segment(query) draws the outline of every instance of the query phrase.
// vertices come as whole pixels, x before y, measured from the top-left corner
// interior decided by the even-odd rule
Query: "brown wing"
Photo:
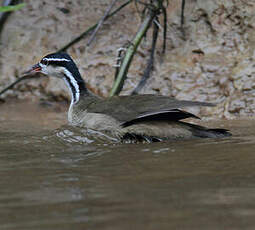
[[[99,113],[106,114],[113,117],[120,122],[124,126],[133,122],[136,122],[147,119],[160,120],[162,119],[167,120],[179,120],[190,117],[198,118],[196,116],[190,113],[178,109],[185,107],[204,106],[215,106],[210,103],[191,101],[177,100],[171,97],[164,96],[150,95],[133,95],[131,96],[117,96],[106,99],[99,99],[87,105],[87,111],[93,113]]]

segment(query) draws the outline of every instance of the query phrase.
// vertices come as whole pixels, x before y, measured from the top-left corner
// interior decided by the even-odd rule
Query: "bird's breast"
[[[68,113],[68,120],[69,124],[75,126],[82,127],[95,130],[102,131],[119,132],[117,131],[121,129],[120,125],[120,122],[114,118],[110,116],[105,114],[88,112],[87,110],[80,111],[80,110],[75,109],[75,107],[70,107]]]

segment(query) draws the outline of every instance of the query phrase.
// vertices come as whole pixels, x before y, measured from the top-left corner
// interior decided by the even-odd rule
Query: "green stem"
[[[149,13],[141,25],[136,35],[128,49],[127,48],[126,54],[122,63],[117,77],[113,85],[112,89],[110,93],[110,96],[118,95],[122,89],[123,87],[124,82],[126,78],[126,75],[128,71],[130,64],[135,53],[142,39],[146,33],[154,17],[154,15],[153,13]]]

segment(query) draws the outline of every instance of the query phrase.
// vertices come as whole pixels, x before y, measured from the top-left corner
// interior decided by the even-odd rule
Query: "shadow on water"
[[[42,126],[34,122],[4,119],[0,123],[0,221],[1,229],[13,230],[18,229],[59,229],[63,230],[70,229],[188,229],[254,229],[255,207],[255,124],[255,120],[218,122],[217,126],[223,126],[233,131],[234,137],[223,139],[208,139],[148,144],[123,144],[106,142],[105,137],[100,135],[95,138],[89,135],[85,136],[78,131],[67,126],[57,128],[53,125]],[[53,124],[62,124],[52,119]]]

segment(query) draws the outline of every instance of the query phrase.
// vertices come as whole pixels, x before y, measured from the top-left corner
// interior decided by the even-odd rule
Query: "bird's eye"
[[[44,59],[42,59],[40,63],[47,66],[49,64],[48,60]]]

